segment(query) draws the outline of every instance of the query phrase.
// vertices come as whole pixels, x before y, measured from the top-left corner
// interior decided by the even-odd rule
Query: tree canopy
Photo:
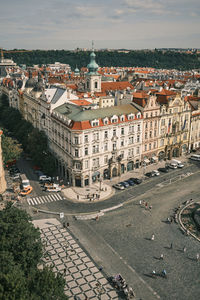
[[[28,300],[26,299],[34,300],[50,300],[48,299],[57,300],[67,300],[68,298],[64,293],[64,289],[65,281],[61,274],[55,275],[50,268],[46,267],[41,270],[37,267],[41,260],[43,253],[39,230],[35,228],[31,222],[31,218],[25,211],[17,209],[10,204],[8,204],[4,210],[0,211],[0,299],[11,300]]]
[[[163,51],[157,50],[153,51],[149,50],[130,50],[128,53],[115,51],[96,51],[96,60],[100,67],[109,66],[130,67],[130,66],[162,68],[169,69],[178,69],[185,70],[197,68],[200,68],[200,55],[196,53],[189,54],[185,53],[181,53],[173,51]],[[35,64],[40,64],[38,65],[55,63],[57,61],[68,64],[74,69],[78,66],[77,68],[86,67],[90,60],[90,51],[80,51],[76,52],[67,50],[34,50],[30,52],[5,53],[5,58],[11,58],[18,64],[26,64],[27,66],[31,66]]]

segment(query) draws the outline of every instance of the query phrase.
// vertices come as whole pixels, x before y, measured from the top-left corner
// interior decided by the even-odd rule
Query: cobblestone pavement
[[[103,300],[116,299],[121,299],[105,277],[99,270],[94,263],[77,242],[70,233],[68,229],[63,228],[61,224],[55,219],[50,219],[46,220],[32,221],[36,226],[40,228],[42,241],[45,245],[46,254],[44,260],[47,266],[53,266],[53,271],[63,273],[66,280],[65,294],[72,300],[76,296],[84,300],[86,295],[89,299],[99,299]],[[99,283],[100,288],[95,284]]]

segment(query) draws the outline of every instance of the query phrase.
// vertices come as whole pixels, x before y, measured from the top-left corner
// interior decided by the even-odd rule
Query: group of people
[[[116,274],[118,275],[114,276],[113,281],[114,287],[121,291],[123,291],[125,295],[128,299],[130,299],[134,297],[135,297],[135,295],[132,288],[128,286],[128,285],[121,275],[122,274]]]

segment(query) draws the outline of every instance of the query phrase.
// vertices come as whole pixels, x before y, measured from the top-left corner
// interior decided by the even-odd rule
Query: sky
[[[135,49],[173,48],[200,48],[200,0],[70,0],[0,0],[0,47],[6,49],[22,48],[25,49],[60,49],[91,48],[91,44],[93,39],[95,49],[104,48],[114,49],[118,48]]]

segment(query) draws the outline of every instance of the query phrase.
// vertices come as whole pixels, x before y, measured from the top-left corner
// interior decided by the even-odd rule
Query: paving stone
[[[44,233],[46,234],[45,235],[48,237],[52,235],[53,234],[49,231]]]
[[[86,266],[82,264],[78,266],[78,269],[82,271],[86,269]]]
[[[71,256],[71,258],[73,261],[79,258],[76,254],[75,254]]]
[[[69,297],[73,296],[72,295],[71,291],[69,289],[65,291],[65,295]]]
[[[101,285],[103,285],[107,283],[107,280],[103,277],[104,278],[101,278],[97,281],[99,281]]]
[[[105,294],[103,295],[101,295],[99,299],[104,300],[112,299],[107,295]]]
[[[57,264],[57,269],[60,271],[64,269],[64,265],[62,264],[58,265]]]
[[[56,242],[53,246],[55,250],[56,249],[60,247],[61,246],[57,243]]]
[[[74,279],[73,278],[71,275],[67,275],[65,278],[67,284]]]
[[[49,251],[53,249],[53,247],[52,246],[48,246],[44,249],[47,251]]]
[[[69,261],[71,262],[67,262],[66,265],[68,269],[72,267],[74,267],[74,266],[73,262]]]
[[[113,290],[114,291],[108,291],[107,293],[111,298],[112,299],[115,297],[117,297],[117,293]]]
[[[77,266],[83,263],[82,262],[80,259],[75,259],[77,260],[73,260],[74,264]]]
[[[87,262],[91,262],[91,261],[88,257],[84,257],[83,259],[82,257],[82,261],[85,263]]]
[[[79,286],[80,285],[81,287],[81,285],[86,284],[86,280],[82,277],[81,278],[76,280]],[[74,275],[74,274],[73,273],[73,275]]]
[[[64,258],[62,257],[66,257],[66,253],[64,251],[59,253],[59,257]]]
[[[45,228],[41,230],[44,232],[45,233],[49,231],[49,228]]]
[[[85,292],[89,290],[90,290],[90,286],[87,284],[83,284],[85,285],[81,285],[81,289]]]
[[[91,275],[85,276],[85,279],[88,281],[86,282],[91,282],[96,280],[96,279],[93,275],[89,274]]]
[[[86,266],[89,268],[95,267],[94,263],[91,261],[87,262],[86,261]]]
[[[75,272],[77,273],[73,273],[72,276],[73,276],[75,280],[77,280],[81,278],[82,278],[82,274],[79,272]]]
[[[94,276],[98,279],[102,278],[103,276],[100,272],[99,273],[95,273]]]
[[[54,251],[56,250],[49,250],[51,251],[48,251],[52,257],[53,254],[54,256],[56,252]]]
[[[69,270],[70,273],[74,273],[78,272],[78,269],[76,267],[73,267],[69,268]]]
[[[59,233],[54,235],[56,239],[58,239],[62,238],[62,235]]]
[[[76,282],[72,280],[73,281],[71,281],[67,283],[70,289],[74,288],[75,286],[76,288]]]
[[[80,272],[84,275],[82,276],[86,276],[90,274],[90,273],[87,269]]]
[[[51,258],[53,260],[57,260],[59,258],[58,255],[52,255]]]
[[[74,287],[76,288],[72,288],[71,291],[73,295],[77,295],[81,293],[81,289],[78,287]]]
[[[82,252],[77,255],[82,258],[86,256],[84,252]],[[81,251],[82,251],[82,250],[81,249]]]
[[[96,297],[96,296],[94,292],[95,291],[90,290],[86,292],[85,294],[90,300],[92,297]]]
[[[57,266],[63,263],[62,260],[58,259],[56,260],[54,260],[54,264]]]
[[[65,241],[66,240],[62,237],[59,239],[59,243],[60,241],[61,243]]]
[[[63,252],[63,249],[61,248],[57,248],[56,251],[58,253]]]
[[[92,267],[91,269],[90,267],[90,271],[93,273],[99,272],[99,271],[96,267]]]
[[[52,242],[56,240],[54,236],[52,234],[50,237],[49,235],[49,240]]]

